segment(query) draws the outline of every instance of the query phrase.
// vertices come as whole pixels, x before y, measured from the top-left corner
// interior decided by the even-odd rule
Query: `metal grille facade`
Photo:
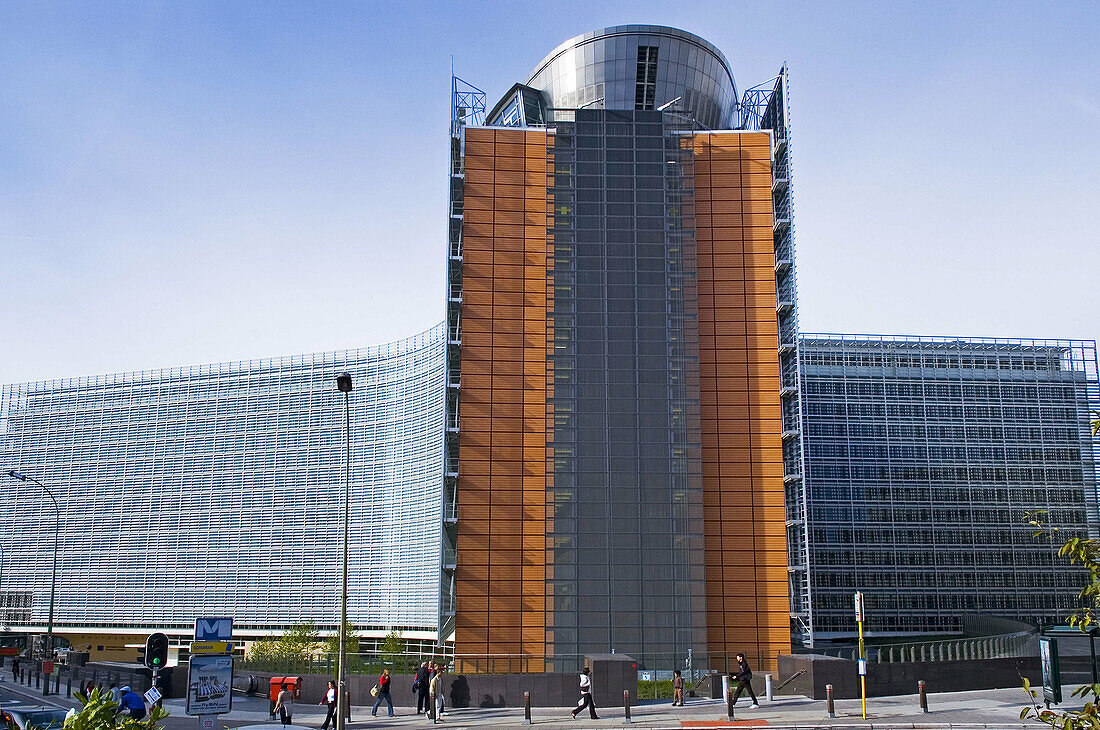
[[[1044,520],[1060,530],[1061,537],[1095,535],[1097,526],[1097,446],[1089,431],[1089,412],[1100,404],[1094,341],[973,339],[806,334],[800,340],[810,575],[815,635],[822,639],[855,633],[851,593],[862,589],[867,599],[869,630],[880,633],[927,633],[960,631],[962,614],[990,614],[1036,623],[1062,622],[1074,606],[1085,576],[1055,555],[1055,545],[1034,538],[1024,514],[1045,509]]]
[[[55,631],[187,629],[197,616],[232,615],[239,632],[262,634],[308,620],[327,630],[338,627],[345,442],[343,398],[334,385],[338,372],[351,372],[351,531],[349,621],[364,630],[398,627],[434,633],[438,627],[445,356],[443,325],[394,343],[362,349],[3,386],[0,392],[0,467],[15,469],[48,485],[60,503],[60,540]],[[42,488],[5,477],[0,494],[5,562],[0,595],[11,607],[2,618],[14,630],[41,630],[46,624],[50,592],[49,552],[53,543],[54,510]]]

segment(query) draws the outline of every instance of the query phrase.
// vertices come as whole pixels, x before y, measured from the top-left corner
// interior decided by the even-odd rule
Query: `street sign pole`
[[[863,719],[867,719],[866,704],[866,659],[863,634],[864,608],[864,598],[862,592],[856,592],[854,595],[855,611],[859,637],[859,651],[858,668],[860,680],[861,692],[861,702]]]

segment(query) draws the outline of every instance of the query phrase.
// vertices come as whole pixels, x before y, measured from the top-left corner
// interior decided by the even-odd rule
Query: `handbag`
[[[377,698],[380,692],[380,688],[377,684],[371,688],[370,693],[371,697]]]

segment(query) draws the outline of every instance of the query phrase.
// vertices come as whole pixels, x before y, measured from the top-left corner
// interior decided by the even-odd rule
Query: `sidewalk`
[[[783,696],[770,703],[762,699],[760,709],[750,710],[744,698],[735,709],[735,722],[727,722],[725,705],[721,700],[695,699],[682,708],[672,708],[668,701],[646,701],[631,709],[631,724],[626,723],[622,707],[597,708],[600,720],[589,720],[586,715],[574,720],[569,717],[571,708],[532,708],[532,724],[546,729],[615,728],[705,728],[728,727],[893,729],[916,728],[1035,728],[1037,724],[1021,721],[1018,716],[1027,698],[1023,688],[952,693],[929,694],[929,714],[921,713],[915,695],[868,699],[868,720],[862,720],[859,700],[838,700],[835,704],[837,718],[827,718],[825,702],[802,697]],[[449,710],[439,725],[445,730],[464,728],[524,728],[522,707],[501,708],[466,708]],[[370,716],[370,706],[352,707],[351,729],[426,727],[430,722],[410,708],[395,708],[396,716],[388,719],[384,704],[375,718]],[[234,712],[219,717],[217,728],[235,728],[258,723],[270,723],[266,699],[234,697]],[[298,703],[295,707],[294,727],[318,728],[325,716],[323,707]],[[183,700],[170,700],[165,703],[173,713],[168,728],[197,728],[197,719],[183,717]]]
[[[921,714],[915,695],[868,699],[868,720],[862,720],[859,700],[836,700],[836,718],[827,718],[825,701],[798,696],[781,696],[770,702],[762,698],[760,709],[750,710],[744,698],[735,709],[735,722],[727,722],[725,705],[721,700],[693,699],[683,708],[672,708],[668,701],[645,701],[631,709],[631,724],[626,723],[622,707],[599,707],[600,720],[589,720],[585,715],[573,721],[569,715],[571,708],[532,708],[532,725],[548,729],[577,730],[592,728],[645,728],[649,730],[678,728],[763,727],[787,730],[814,728],[902,730],[915,728],[1000,729],[1040,727],[1034,722],[1021,721],[1018,715],[1028,699],[1022,688],[928,694],[929,714]],[[439,730],[474,728],[504,728],[523,730],[523,707],[467,708],[449,710],[443,717]],[[370,706],[353,706],[349,729],[397,728],[407,730],[429,726],[429,721],[409,707],[395,708],[396,716],[388,719],[384,704],[375,718],[370,716]],[[269,701],[263,698],[234,695],[232,712],[218,717],[217,730],[271,723],[268,713]],[[165,723],[166,730],[198,730],[198,718],[186,716],[184,699],[169,699],[163,703],[171,714]],[[0,688],[22,696],[23,701],[66,707],[78,706],[77,701],[53,695],[43,698],[39,692],[5,682]],[[325,718],[324,706],[296,703],[293,728],[317,728]],[[1080,706],[1069,699],[1074,687],[1064,686],[1065,708]]]

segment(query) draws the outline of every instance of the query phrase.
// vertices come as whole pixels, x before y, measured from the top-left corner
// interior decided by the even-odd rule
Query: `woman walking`
[[[337,686],[335,681],[329,680],[326,694],[322,701],[317,704],[326,704],[328,710],[327,715],[320,729],[327,730],[331,721],[334,730],[336,726],[337,696]]]
[[[391,677],[389,669],[384,669],[379,679],[378,684],[379,691],[375,702],[371,712],[372,716],[376,716],[377,711],[384,698],[388,706],[388,715],[393,718],[394,714],[393,705],[390,690]]]

